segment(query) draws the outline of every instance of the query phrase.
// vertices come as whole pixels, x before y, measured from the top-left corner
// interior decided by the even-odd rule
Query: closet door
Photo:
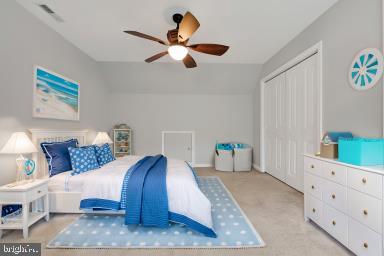
[[[319,90],[317,66],[317,55],[314,55],[286,72],[286,154],[287,160],[286,179],[286,183],[299,191],[303,191],[303,172],[304,174],[303,157],[303,153],[316,153],[317,145],[320,137],[318,129],[319,115],[319,105],[318,98]]]
[[[313,154],[317,152],[320,137],[319,124],[320,119],[319,112],[320,102],[318,102],[320,90],[318,75],[317,58],[317,53],[287,71],[267,82],[264,89],[264,113],[265,163],[266,171],[273,176],[285,182],[289,185],[298,190],[303,192],[303,175],[304,171],[303,160],[303,153],[309,153]]]
[[[265,111],[266,109],[265,116],[266,117],[265,128],[266,161],[266,171],[280,180],[285,181],[286,177],[286,163],[287,161],[285,151],[286,146],[285,135],[286,131],[285,130],[285,83],[286,79],[284,73],[267,82],[265,89]]]

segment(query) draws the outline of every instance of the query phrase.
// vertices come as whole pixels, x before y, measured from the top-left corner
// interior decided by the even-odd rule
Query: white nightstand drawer
[[[349,215],[356,219],[356,220],[369,227],[378,233],[382,233],[382,201],[376,198],[357,191],[353,189],[348,189],[348,209]]]
[[[46,184],[44,184],[31,190],[27,193],[27,197],[29,201],[32,201],[45,195],[48,193],[48,188]]]
[[[321,226],[322,224],[322,217],[323,205],[322,201],[321,201],[310,195],[306,195],[306,213],[307,217],[311,219],[319,225]]]
[[[330,181],[324,180],[322,190],[323,188],[323,198],[324,202],[341,211],[345,213],[347,212],[347,189],[346,187]]]
[[[313,196],[321,200],[322,198],[322,190],[321,188],[322,184],[322,180],[321,178],[311,174],[307,173],[305,173],[305,191],[312,195]]]
[[[345,166],[333,164],[331,163],[323,162],[322,165],[322,175],[323,177],[332,181],[338,183],[342,185],[346,185],[347,179],[347,169]]]
[[[374,196],[379,199],[382,199],[382,176],[380,175],[364,171],[351,168],[348,168],[348,174],[347,172],[348,180],[348,186],[357,190],[371,195]]]
[[[329,233],[343,244],[347,246],[348,244],[348,216],[341,212],[325,204],[324,203],[323,210],[323,221],[324,227]]]
[[[304,159],[304,171],[313,174],[320,176],[321,176],[321,161],[312,158],[306,157]]]
[[[351,251],[358,255],[373,256],[382,255],[382,238],[380,235],[361,224],[351,218],[349,220],[349,230],[348,234],[349,240],[348,244]]]

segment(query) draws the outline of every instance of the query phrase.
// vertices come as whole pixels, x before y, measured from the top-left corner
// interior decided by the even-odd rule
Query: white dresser
[[[384,167],[364,167],[351,165],[332,160],[308,155],[304,155],[304,215],[306,220],[312,220],[357,255],[366,255],[379,256],[383,255],[383,247],[384,243],[383,238],[383,197],[383,189]]]

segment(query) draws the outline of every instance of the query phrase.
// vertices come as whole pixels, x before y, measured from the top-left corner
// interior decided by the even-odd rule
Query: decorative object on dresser
[[[34,70],[33,107],[33,117],[68,120],[73,120],[77,121],[80,120],[80,86],[79,82],[74,81],[63,76],[38,66],[36,66]]]
[[[327,132],[323,137],[322,141],[321,142],[320,152],[320,156],[325,158],[336,159],[338,158],[338,142],[340,138],[353,138],[353,136],[351,132]]]
[[[339,161],[345,163],[352,164],[360,166],[373,166],[384,165],[384,139],[380,138],[376,139],[366,138],[351,138],[349,139],[341,138],[339,142]]]
[[[116,158],[121,157],[132,154],[132,131],[130,127],[125,124],[119,124],[121,125],[116,125],[113,130],[113,139],[114,147],[113,153]]]
[[[17,168],[17,177],[16,181],[19,183],[24,181],[26,177],[30,178],[35,169],[35,162],[30,159],[26,159],[22,154],[28,154],[38,152],[37,148],[35,146],[29,138],[24,132],[14,132],[10,138],[0,151],[0,153],[5,154],[19,154],[19,156],[16,160]],[[24,176],[23,171],[25,174]]]
[[[317,224],[357,255],[383,255],[383,189],[384,167],[365,167],[352,165],[343,163],[333,160],[317,157],[310,155],[304,155],[304,168],[305,172],[304,179],[305,188],[304,197],[304,214],[306,221],[311,220]]]
[[[28,238],[28,227],[44,217],[47,222],[49,219],[48,184],[48,179],[37,179],[32,182],[16,186],[12,185],[5,185],[0,187],[0,213],[1,211],[2,205],[14,204],[18,204],[22,205],[22,215],[17,215],[13,218],[8,218],[6,222],[0,224],[0,238],[1,238],[3,230],[12,229],[23,229],[23,238]],[[32,204],[32,208],[30,210],[30,204]]]

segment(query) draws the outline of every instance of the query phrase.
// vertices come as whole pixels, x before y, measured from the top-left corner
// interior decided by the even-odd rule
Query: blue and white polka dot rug
[[[136,226],[138,227],[128,227],[124,225],[124,216],[118,215],[85,214],[80,217],[73,223],[60,232],[54,239],[49,242],[46,248],[231,248],[264,247],[265,243],[257,232],[232,196],[218,177],[199,177],[199,184],[201,189],[213,204],[212,213],[214,224],[214,228],[218,236],[217,238],[210,238],[190,230],[183,225],[172,223],[168,229],[164,229]]]

